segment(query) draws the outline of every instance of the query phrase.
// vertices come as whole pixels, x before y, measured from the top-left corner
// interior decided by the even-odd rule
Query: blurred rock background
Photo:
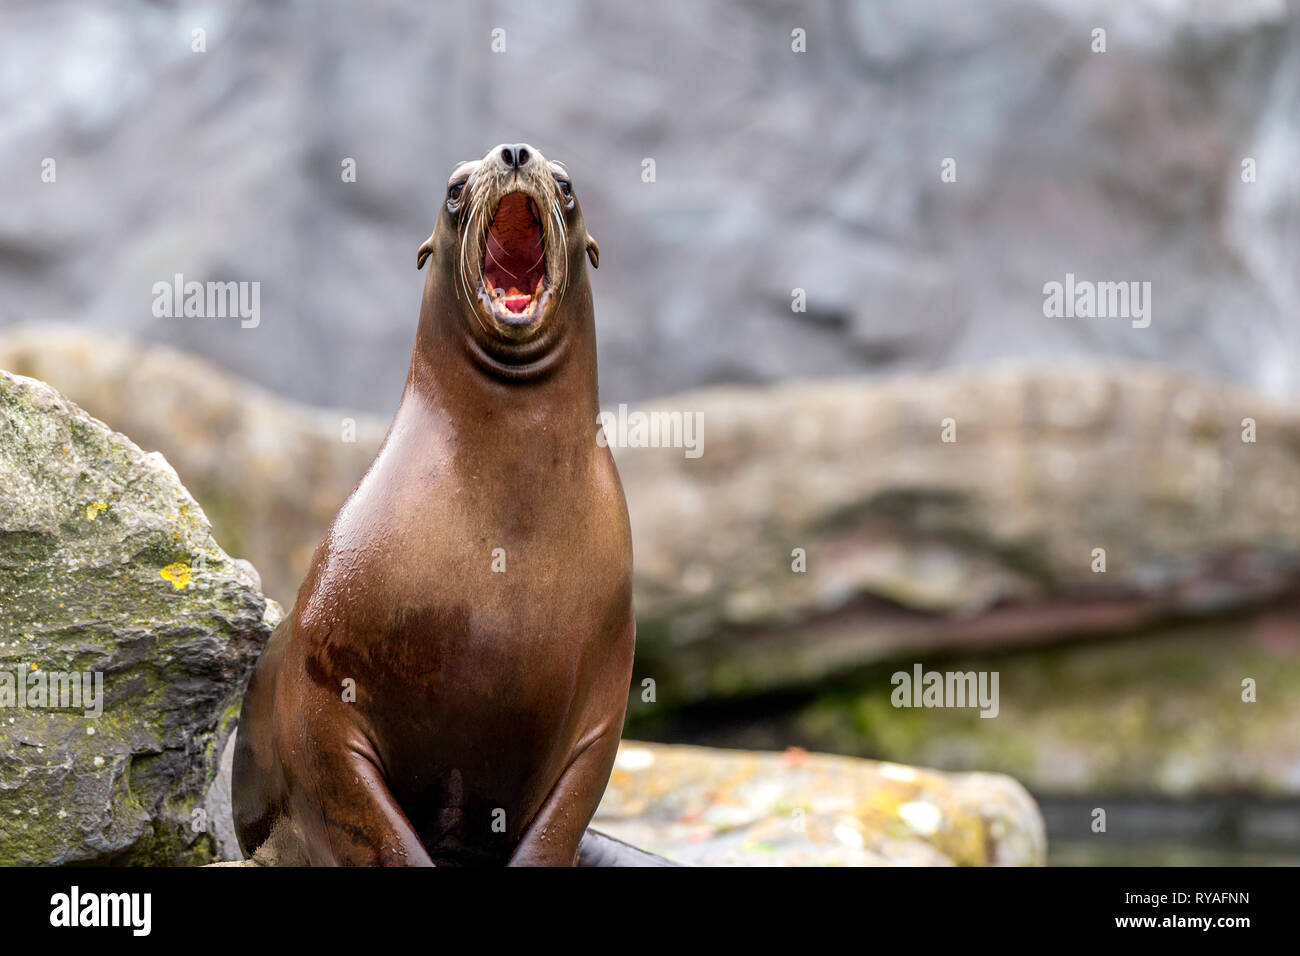
[[[186,348],[271,389],[303,401],[392,414],[408,356],[421,287],[414,251],[430,230],[451,165],[503,141],[527,141],[571,165],[590,228],[605,251],[597,282],[603,397],[617,403],[705,385],[976,364],[1006,356],[1147,358],[1291,397],[1297,393],[1300,209],[1300,12],[1284,0],[983,0],[955,5],[937,0],[619,5],[580,0],[526,3],[136,2],[109,6],[75,0],[15,0],[0,9],[0,282],[0,324],[67,319]],[[1152,281],[1155,321],[1142,331],[1116,321],[1044,320],[1041,287],[1069,271],[1083,278]],[[262,282],[262,325],[243,331],[229,320],[155,319],[151,284],[173,277]],[[43,158],[56,159],[57,184],[41,183]],[[943,159],[956,159],[957,182],[940,182]],[[791,52],[793,29],[806,29],[807,53]],[[807,312],[791,312],[792,289],[806,290]],[[1255,159],[1257,182],[1242,183],[1241,161]],[[341,181],[343,159],[356,160],[356,183]],[[1091,52],[1095,28],[1106,29],[1106,53]],[[205,30],[206,52],[192,53],[192,30]],[[641,182],[643,159],[655,160],[656,182]],[[492,30],[504,29],[505,53],[492,53]]]
[[[500,141],[527,141],[569,164],[603,257],[596,291],[603,401],[705,413],[704,457],[663,449],[619,451],[637,547],[638,680],[655,680],[655,703],[632,701],[633,736],[769,749],[794,745],[954,770],[1004,771],[1024,781],[1044,807],[1056,861],[1300,859],[1300,416],[1300,4],[1134,0],[603,5],[595,3],[300,3],[12,3],[0,10],[0,367],[45,380],[148,450],[161,450],[210,517],[220,546],[258,567],[268,595],[288,605],[319,534],[371,457],[402,388],[421,288],[414,251],[430,229],[450,166]],[[927,668],[1000,671],[1001,715],[891,708],[889,674],[920,660]],[[262,321],[154,318],[152,286],[178,273],[192,280],[261,281]],[[1043,318],[1043,285],[1069,272],[1084,280],[1152,282],[1152,320]],[[1110,835],[1089,831],[1094,807],[1110,807]],[[957,444],[939,442],[940,420],[957,420]],[[1093,548],[1107,548],[1107,574],[1091,572]],[[808,573],[790,572],[794,547],[808,552]],[[1245,677],[1260,683],[1257,703],[1240,701]],[[807,30],[807,53],[791,52],[793,29]],[[1242,419],[1257,422],[1258,442],[1241,442]],[[940,181],[944,159],[956,159],[956,182]],[[357,182],[341,181],[343,160],[356,160]],[[41,182],[44,159],[56,160],[57,181]]]

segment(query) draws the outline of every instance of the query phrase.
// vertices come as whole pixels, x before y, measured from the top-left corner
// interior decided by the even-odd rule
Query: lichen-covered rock
[[[146,453],[41,382],[0,371],[0,760],[0,864],[207,862],[215,852],[204,802],[248,672],[280,615],[279,607],[261,596],[257,574],[249,564],[229,558],[214,541],[207,518],[161,455]],[[55,699],[50,687],[69,688],[66,678],[85,679],[89,697]]]
[[[681,862],[702,865],[1043,865],[1047,857],[1044,823],[1033,799],[1014,779],[992,773],[950,774],[900,765],[789,750],[782,754],[722,750],[623,741],[607,790],[592,825],[606,833]]]

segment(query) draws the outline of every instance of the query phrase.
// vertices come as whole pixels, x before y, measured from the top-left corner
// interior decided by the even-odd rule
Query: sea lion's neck
[[[515,419],[565,429],[576,436],[595,429],[599,408],[594,325],[589,287],[584,283],[570,289],[545,330],[533,341],[517,347],[490,341],[482,330],[470,326],[457,300],[446,301],[433,287],[426,293],[402,404],[417,401],[422,406],[440,408],[460,421],[481,421],[493,415],[500,424]]]

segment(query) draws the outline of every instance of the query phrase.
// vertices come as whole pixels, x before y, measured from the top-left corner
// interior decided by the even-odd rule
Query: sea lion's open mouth
[[[558,164],[550,164],[532,147],[507,145],[493,150],[462,178],[452,177],[446,207],[456,220],[458,248],[457,263],[457,295],[463,293],[476,318],[476,327],[489,336],[519,346],[539,337],[564,296],[568,274],[568,229],[561,201],[568,184]],[[429,251],[422,247],[421,255],[428,257]]]
[[[524,191],[514,191],[505,194],[498,203],[486,232],[483,261],[483,294],[490,309],[510,324],[532,320],[536,315],[547,287],[545,237],[535,201]]]

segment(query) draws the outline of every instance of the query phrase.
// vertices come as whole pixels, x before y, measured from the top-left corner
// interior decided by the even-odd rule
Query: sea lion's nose
[[[507,144],[500,147],[500,156],[505,165],[509,168],[517,170],[526,166],[531,158],[533,152],[527,144]]]

